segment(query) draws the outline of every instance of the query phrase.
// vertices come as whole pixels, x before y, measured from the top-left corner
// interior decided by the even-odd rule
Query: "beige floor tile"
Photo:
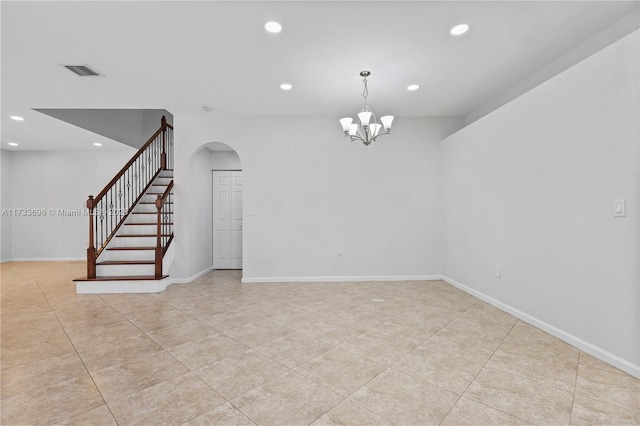
[[[253,420],[257,425],[307,425],[314,421],[340,402],[343,398],[334,392],[295,372],[290,371],[232,400],[231,403]]]
[[[79,295],[75,294],[75,287],[72,293],[57,294],[52,296],[47,296],[48,301],[54,311],[81,312],[83,311],[88,312],[109,307],[98,295]]]
[[[456,394],[395,370],[388,369],[353,394],[350,399],[383,417],[399,425],[427,425],[438,424],[447,414],[459,398]]]
[[[87,374],[87,371],[77,354],[73,351],[65,354],[60,355],[16,367],[6,369],[2,371],[2,378],[1,382],[2,390],[2,399],[10,398],[22,393],[34,391],[43,387]]]
[[[317,356],[335,347],[330,344],[301,333],[293,332],[282,337],[262,345],[255,347],[257,351],[290,368],[292,368]]]
[[[251,421],[248,417],[227,402],[187,422],[184,426],[210,426],[214,425],[227,426],[255,426],[255,423]]]
[[[496,340],[501,342],[509,333],[513,327],[513,324],[503,323],[494,323],[489,320],[475,316],[463,314],[452,321],[444,327],[444,330],[457,332],[461,332],[469,334],[473,334],[480,338],[487,340]]]
[[[531,423],[467,398],[462,396],[442,422],[440,426],[479,426],[484,425],[488,426],[503,425],[533,425]]]
[[[376,330],[370,330],[340,345],[341,348],[365,357],[373,361],[388,367],[417,347],[422,342],[418,339],[405,336],[390,335]]]
[[[613,373],[629,375],[623,371],[592,356],[586,353],[581,351],[579,359],[579,366],[586,369],[596,369],[605,370],[606,372]]]
[[[281,364],[274,361],[270,358],[251,349],[242,352],[221,360],[195,371],[195,374],[208,384],[220,394],[228,400],[232,399],[258,386],[263,383],[289,371],[289,369]]]
[[[340,348],[334,348],[296,367],[296,371],[324,386],[344,396],[348,396],[383,371],[385,367],[359,355],[350,352]]]
[[[2,424],[115,424],[114,414],[98,392],[99,387],[122,424],[253,424],[248,415],[224,400],[224,396],[247,404],[261,424],[311,423],[324,424],[436,424],[446,415],[443,424],[520,424],[524,421],[541,424],[566,424],[570,419],[572,424],[639,424],[639,380],[441,281],[242,284],[240,271],[213,271],[191,283],[173,285],[160,294],[76,295],[72,278],[86,274],[86,262],[15,262],[0,265],[0,324],[2,332]],[[441,386],[461,392],[478,365],[488,361],[460,399]],[[354,400],[341,400],[349,394]]]
[[[132,296],[132,299],[125,299],[121,301],[117,301],[110,303],[109,300],[105,300],[115,309],[127,318],[131,320],[149,317],[161,316],[164,312],[174,310],[174,307],[154,297],[150,294],[137,294],[135,295],[115,295],[118,296]],[[103,294],[102,299],[106,298]]]
[[[54,425],[55,426],[86,426],[90,425],[101,426],[117,426],[117,422],[111,413],[107,405],[103,405],[99,407],[81,414],[79,414]]]
[[[581,352],[577,379],[575,393],[613,405],[633,411],[640,412],[640,380],[616,369],[610,369],[598,368],[598,364],[591,360],[591,356]]]
[[[478,301],[474,304],[465,312],[465,315],[471,316],[482,320],[513,326],[518,322],[517,318],[483,301]]]
[[[163,310],[158,313],[142,316],[136,318],[131,320],[134,325],[146,333],[152,332],[164,328],[177,325],[194,319],[190,316],[177,309],[170,309],[168,310]]]
[[[198,341],[208,336],[219,333],[217,330],[197,320],[189,321],[173,326],[157,330],[148,334],[151,338],[166,349],[174,347],[189,342]]]
[[[477,362],[483,362],[489,359],[501,343],[497,340],[487,340],[470,333],[451,331],[446,329],[442,329],[428,339],[422,346],[461,357],[470,361]]]
[[[571,417],[571,425],[636,425],[640,424],[640,412],[629,410],[612,405],[580,395],[575,395]]]
[[[65,335],[64,330],[58,321],[55,314],[52,311],[19,317],[23,320],[16,319],[15,321],[7,321],[3,322],[2,337],[3,346],[10,344],[13,345],[27,344],[33,341],[37,341],[53,335]]]
[[[111,324],[127,322],[127,318],[110,306],[104,302],[96,306],[92,303],[87,305],[75,306],[69,308],[56,311],[56,314],[65,329],[71,330],[103,324]]]
[[[94,324],[89,326],[81,325],[67,326],[65,329],[74,346],[77,350],[89,349],[98,345],[109,343],[116,343],[124,339],[144,336],[144,333],[133,324],[125,320],[124,322],[98,324]]]
[[[228,311],[207,316],[201,319],[204,323],[222,331],[239,327],[243,325],[262,320],[263,318],[250,312],[245,312],[241,310],[234,310],[232,311]]]
[[[50,310],[43,312],[35,312],[19,315],[13,314],[5,316],[3,311],[2,326],[3,338],[7,338],[8,335],[13,332],[20,334],[31,329],[38,327],[45,327],[53,325],[59,325],[55,314]]]
[[[419,378],[423,380],[458,394],[462,394],[484,365],[484,362],[470,361],[453,355],[423,347],[418,347],[395,363],[392,368]]]
[[[75,351],[66,334],[58,332],[52,335],[40,336],[38,340],[21,341],[4,341],[4,335],[1,344],[1,356],[0,363],[3,370],[9,368],[26,364]]]
[[[194,418],[224,403],[224,398],[219,395],[192,373],[188,373],[115,401],[108,404],[118,424],[154,425],[165,424],[181,424]]]
[[[268,320],[262,320],[240,326],[235,328],[227,329],[224,333],[250,347],[255,347],[284,336],[292,332],[292,330],[281,326]]]
[[[142,354],[130,361],[92,372],[91,375],[106,402],[113,401],[184,374],[190,371],[166,351],[162,351],[146,355]]]
[[[339,425],[348,426],[354,425],[363,426],[394,426],[394,423],[349,400],[345,400],[339,404],[314,422],[313,421],[312,426],[335,426]]]
[[[337,318],[332,318],[316,315],[314,315],[314,318],[296,322],[292,324],[287,325],[287,327],[300,333],[305,334],[333,345],[339,345],[351,339],[367,330],[366,326],[356,327],[351,327],[347,325],[342,321]]]
[[[89,375],[85,374],[77,377],[13,397],[2,401],[2,425],[45,425],[55,423],[76,415],[98,407],[105,404]]]
[[[516,354],[527,354],[533,352],[548,354],[555,358],[561,358],[571,360],[577,362],[577,358],[580,351],[576,348],[545,332],[531,325],[518,321],[509,334],[504,340],[501,345],[502,350]]]
[[[148,337],[144,335],[137,335],[123,340],[110,342],[101,344],[78,351],[78,354],[89,371],[92,372],[116,365],[133,361],[143,356],[148,355],[162,351],[164,349]]]
[[[568,424],[571,410],[572,394],[549,385],[545,384],[496,369],[484,368],[468,388],[463,396],[535,424]]]
[[[503,349],[503,344],[495,352],[485,366],[495,368],[551,385],[559,389],[569,392],[573,392],[575,388],[576,377],[578,366],[578,358],[579,352],[576,348],[575,353],[569,355],[561,354],[552,354],[532,348],[530,352],[526,352],[520,349],[518,354]],[[508,349],[513,348],[510,345]]]
[[[196,341],[191,341],[168,349],[169,352],[192,371],[194,371],[228,357],[236,355],[248,349],[247,346],[222,333],[217,333],[205,337]]]

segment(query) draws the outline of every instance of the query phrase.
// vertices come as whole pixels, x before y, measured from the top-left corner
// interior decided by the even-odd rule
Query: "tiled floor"
[[[72,278],[84,275],[83,262],[6,263],[0,266],[2,283],[1,424],[6,425],[56,424],[81,425],[135,424],[208,425],[374,425],[535,424],[546,425],[591,424],[605,425],[640,424],[640,381],[519,320],[442,282],[240,284],[240,271],[217,271],[189,284],[171,286],[158,295],[76,295]]]

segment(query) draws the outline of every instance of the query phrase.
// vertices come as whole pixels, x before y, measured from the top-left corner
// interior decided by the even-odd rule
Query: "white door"
[[[213,269],[242,269],[242,171],[213,171],[213,254]]]

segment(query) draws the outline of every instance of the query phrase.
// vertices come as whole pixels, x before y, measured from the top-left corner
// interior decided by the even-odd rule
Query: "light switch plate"
[[[626,215],[626,200],[624,199],[617,199],[619,200],[614,200],[614,217],[625,217]]]

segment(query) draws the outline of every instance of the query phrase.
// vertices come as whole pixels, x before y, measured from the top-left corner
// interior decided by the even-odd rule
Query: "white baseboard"
[[[456,281],[443,275],[442,280],[477,298],[494,306],[556,337],[581,350],[635,377],[640,379],[640,366],[623,359],[601,348],[579,338],[554,326],[521,311]]]
[[[196,280],[197,279],[213,270],[213,267],[208,267],[202,271],[190,277],[186,278],[172,278],[171,280],[171,284],[186,284]]]
[[[340,281],[349,282],[378,281],[409,281],[432,280],[439,280],[443,277],[439,275],[411,275],[409,276],[334,276],[304,277],[243,277],[241,281],[243,283],[262,283],[285,282],[342,282]]]

